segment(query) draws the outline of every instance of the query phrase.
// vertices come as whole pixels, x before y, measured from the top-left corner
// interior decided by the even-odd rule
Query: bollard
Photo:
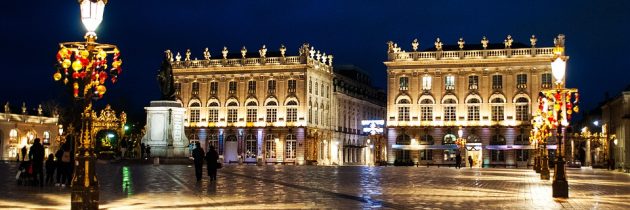
[[[159,157],[154,157],[154,158],[153,164],[156,166],[160,164],[159,162],[159,160],[160,162]]]

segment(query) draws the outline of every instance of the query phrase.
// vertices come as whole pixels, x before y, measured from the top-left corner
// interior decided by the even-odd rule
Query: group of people
[[[45,161],[44,159],[45,153],[44,146],[40,143],[40,139],[36,138],[33,143],[28,152],[28,162],[26,159],[26,147],[22,147],[22,159],[20,162],[19,173],[17,177],[19,181],[24,181],[25,184],[27,180],[34,185],[44,186],[44,184],[49,185],[56,184],[54,185],[64,187],[70,184],[72,176],[72,166],[71,161],[72,157],[69,143],[65,143],[57,150],[55,154],[49,154]],[[46,175],[44,180],[44,165]]]
[[[141,159],[147,159],[151,157],[151,149],[150,145],[146,145],[143,143],[141,143],[140,150],[140,155]]]
[[[220,163],[218,163],[219,156],[217,152],[214,147],[215,146],[210,146],[209,151],[204,154],[204,150],[201,147],[200,143],[196,141],[195,147],[192,151],[192,156],[194,161],[196,178],[198,182],[202,180],[202,170],[204,159],[207,165],[207,170],[210,181],[215,181],[217,174],[217,169],[221,167]]]

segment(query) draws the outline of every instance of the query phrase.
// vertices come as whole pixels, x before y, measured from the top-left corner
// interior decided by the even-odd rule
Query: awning
[[[392,145],[393,150],[394,149],[409,150],[435,150],[440,149],[438,150],[451,149],[457,149],[457,145],[452,144],[446,145],[399,145],[396,144]]]
[[[483,148],[490,150],[504,150],[521,149],[525,149],[529,150],[536,149],[531,145],[487,145]],[[547,145],[547,149],[555,149],[558,147],[555,145]]]

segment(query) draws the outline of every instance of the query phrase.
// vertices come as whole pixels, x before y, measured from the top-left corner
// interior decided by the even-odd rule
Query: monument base
[[[185,110],[179,102],[175,101],[151,101],[150,107],[145,107],[147,114],[147,123],[145,127],[146,133],[142,140],[143,143],[151,146],[151,156],[158,157],[187,157],[186,151],[189,141],[184,132],[184,123]]]

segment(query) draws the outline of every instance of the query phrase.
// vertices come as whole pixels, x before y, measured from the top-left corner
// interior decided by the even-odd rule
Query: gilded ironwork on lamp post
[[[106,91],[105,85],[108,80],[115,83],[121,71],[122,62],[119,51],[115,45],[96,43],[97,36],[95,31],[102,20],[104,10],[107,0],[77,0],[80,6],[82,23],[87,30],[84,42],[70,42],[60,43],[60,48],[56,56],[57,60],[56,71],[53,76],[54,80],[61,82],[71,89],[76,103],[82,108],[79,140],[75,142],[75,168],[72,180],[71,209],[98,209],[99,203],[99,185],[95,170],[96,156],[94,152],[94,143],[91,132],[92,116],[92,101],[100,99]],[[108,59],[109,55],[113,55],[109,64]]]
[[[554,169],[554,177],[552,185],[553,197],[560,198],[568,198],[568,182],[566,176],[566,171],[564,155],[564,147],[563,128],[569,125],[572,114],[579,111],[578,105],[579,99],[578,89],[569,89],[564,87],[564,78],[566,70],[566,62],[568,58],[564,53],[564,35],[560,34],[554,41],[555,45],[554,51],[554,55],[551,66],[556,85],[556,89],[546,90],[541,92],[541,96],[553,106],[548,111],[548,115],[552,128],[556,128],[556,139],[557,143],[556,154],[556,163]]]

